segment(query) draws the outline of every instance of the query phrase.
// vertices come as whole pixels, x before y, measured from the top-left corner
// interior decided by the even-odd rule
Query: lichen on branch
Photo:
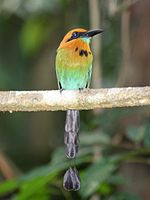
[[[78,91],[72,90],[66,90],[61,92],[61,94],[59,90],[43,91],[0,91],[0,111],[7,111],[11,112],[16,111],[53,111],[73,109],[84,110],[88,110],[98,108],[103,108],[124,107],[128,107],[150,105],[150,87],[148,86],[146,87],[135,87],[119,88],[97,89],[86,89]]]

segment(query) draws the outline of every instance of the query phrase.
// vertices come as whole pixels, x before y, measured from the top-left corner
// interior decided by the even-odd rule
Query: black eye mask
[[[65,42],[68,42],[74,39],[76,39],[80,37],[86,33],[87,32],[78,32],[76,31],[72,33],[72,36]]]

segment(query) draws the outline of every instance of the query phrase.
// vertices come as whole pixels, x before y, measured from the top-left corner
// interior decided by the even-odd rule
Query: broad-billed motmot
[[[65,35],[57,50],[56,61],[56,72],[59,90],[80,90],[85,88],[89,88],[91,78],[92,68],[93,57],[92,52],[90,48],[90,42],[92,37],[104,31],[101,29],[92,30],[88,31],[84,29],[78,28],[70,31]],[[78,110],[68,110],[66,116],[64,141],[66,145],[66,154],[68,158],[75,158],[78,151],[78,136],[80,125],[80,118]],[[64,187],[69,190],[79,190],[79,184],[78,187],[73,179],[77,179],[75,169],[70,169],[65,173],[71,173],[64,176],[65,177],[69,177],[69,179],[65,178],[66,180]]]

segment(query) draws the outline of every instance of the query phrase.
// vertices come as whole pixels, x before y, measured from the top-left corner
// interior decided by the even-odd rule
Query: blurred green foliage
[[[21,43],[22,49],[24,53],[31,56],[36,53],[37,53],[37,51],[41,46],[48,38],[50,34],[50,28],[46,22],[46,19],[45,19],[41,17],[37,17],[29,19],[28,19],[24,26],[22,30],[21,39]],[[45,30],[45,26],[48,30],[49,27],[49,31],[47,30]]]
[[[100,142],[100,134],[96,136],[98,140],[93,144],[93,143],[86,145],[82,136],[81,138],[81,147],[79,155],[75,163],[77,166],[81,168],[81,175],[82,185],[81,189],[78,194],[71,193],[67,195],[67,192],[63,191],[62,184],[62,178],[59,178],[63,176],[63,172],[66,168],[70,166],[70,162],[65,158],[64,153],[64,149],[60,148],[53,153],[51,162],[47,165],[34,170],[14,180],[8,181],[1,184],[0,189],[0,195],[4,197],[5,195],[12,194],[12,199],[22,200],[27,199],[34,199],[35,197],[38,199],[67,199],[73,199],[73,196],[76,194],[78,199],[86,199],[94,193],[96,192],[101,194],[105,199],[110,199],[114,198],[119,199],[132,199],[130,200],[139,199],[135,195],[124,193],[116,193],[115,188],[117,185],[124,184],[125,180],[117,174],[117,170],[121,162],[125,161],[132,158],[139,158],[146,153],[150,153],[150,149],[141,149],[133,151],[128,151],[118,155],[104,156],[106,157],[100,156],[93,163],[92,159],[96,149],[97,153],[101,153],[107,147]],[[110,142],[108,147],[113,149]],[[86,134],[87,138],[92,136]],[[97,145],[95,150],[95,143]]]
[[[62,185],[63,174],[71,164],[65,157],[64,152],[64,148],[60,147],[63,139],[63,132],[58,123],[63,123],[64,116],[62,117],[61,113],[56,114],[52,113],[41,114],[25,113],[1,113],[0,140],[1,148],[13,161],[21,171],[22,175],[12,180],[5,180],[1,177],[0,194],[0,199],[25,200],[56,200],[90,199],[93,195],[98,195],[104,200],[141,200],[134,192],[123,192],[117,188],[130,182],[121,175],[119,170],[122,164],[128,162],[138,162],[142,161],[145,165],[150,163],[149,157],[150,153],[150,122],[149,117],[144,115],[141,108],[125,109],[121,109],[103,110],[100,115],[95,116],[90,112],[85,112],[81,114],[81,126],[82,130],[80,134],[80,150],[79,155],[75,162],[80,173],[81,177],[81,190],[78,192],[67,192],[63,190]],[[0,0],[0,90],[7,90],[48,89],[56,88],[56,84],[54,71],[49,72],[49,68],[53,69],[56,49],[65,32],[74,27],[82,27],[89,28],[89,18],[88,1],[58,0]],[[120,15],[109,16],[107,12],[106,1],[102,1],[101,5],[102,17],[102,27],[105,27],[105,33],[102,37],[102,43],[103,87],[114,86],[118,76],[118,71],[121,64],[120,37]],[[125,126],[126,121],[133,116],[141,115],[141,121],[137,124]],[[44,74],[49,74],[47,79]],[[119,139],[116,137],[119,132]],[[51,141],[51,147],[48,141]]]

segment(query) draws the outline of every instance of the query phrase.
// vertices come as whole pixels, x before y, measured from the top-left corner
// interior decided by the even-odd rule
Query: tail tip
[[[64,176],[63,185],[64,189],[68,191],[76,191],[80,189],[80,178],[78,172],[76,168],[69,168],[66,172]]]

